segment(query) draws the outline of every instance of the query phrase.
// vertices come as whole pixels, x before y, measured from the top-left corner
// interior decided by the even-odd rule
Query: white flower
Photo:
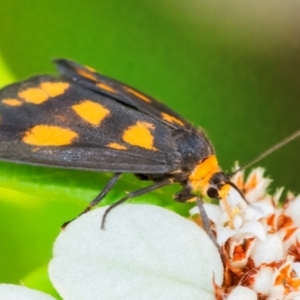
[[[234,182],[244,194],[248,202],[253,203],[263,199],[266,194],[266,191],[272,181],[271,179],[264,177],[265,168],[259,167],[252,170],[247,178],[246,183],[244,180],[244,171],[239,172],[236,174],[231,178],[232,182]],[[236,164],[235,168],[236,170],[240,167]]]
[[[221,201],[220,205],[204,204],[205,210],[211,222],[212,229],[216,235],[217,241],[223,249],[223,262],[225,266],[224,281],[222,286],[215,285],[217,299],[256,299],[260,297],[267,300],[283,300],[300,299],[300,200],[300,196],[296,197],[289,192],[282,206],[279,201],[284,188],[277,189],[274,195],[269,195],[266,190],[272,180],[263,177],[264,168],[257,168],[251,172],[246,180],[244,180],[243,172],[239,172],[233,176],[232,180],[244,194],[246,202],[235,189],[231,188],[226,200],[230,209],[229,216]],[[191,214],[198,214],[195,208],[191,210]]]
[[[262,203],[256,203],[248,205],[234,188],[230,188],[229,195],[226,199],[232,211],[233,219],[233,226],[230,226],[229,217],[221,201],[219,206],[211,204],[204,204],[205,210],[209,218],[214,224],[214,230],[216,231],[217,241],[221,246],[230,238],[234,236],[238,239],[245,237],[257,237],[261,240],[264,240],[266,236],[266,228],[261,224],[259,220],[267,215],[271,214],[274,210],[272,206]],[[192,215],[198,213],[196,208],[194,208],[190,211]]]
[[[263,177],[264,169],[258,168],[250,173],[249,178],[244,182],[243,173],[236,174],[234,179],[237,186],[246,193],[246,202],[234,188],[230,188],[227,198],[229,217],[221,201],[219,205],[203,204],[211,223],[211,227],[220,245],[223,261],[214,245],[205,233],[195,224],[169,211],[151,205],[122,205],[113,210],[108,216],[105,232],[100,230],[100,223],[105,208],[96,210],[81,217],[70,224],[65,231],[60,234],[54,246],[54,257],[50,264],[50,278],[64,300],[123,299],[133,300],[138,299],[205,299],[249,300],[253,299],[280,300],[300,300],[300,196],[296,197],[289,192],[282,206],[278,203],[283,190],[278,188],[274,195],[268,195],[266,190],[271,180]],[[0,299],[36,299],[27,297],[32,291],[17,287],[14,291],[12,286],[0,285]],[[194,220],[201,224],[194,216],[199,216],[197,207],[191,210]]]
[[[0,284],[0,299],[3,300],[54,300],[56,299],[51,296],[46,294],[39,291],[34,290],[21,286],[19,286],[11,284]]]
[[[282,241],[278,236],[274,234],[270,235],[268,235],[265,241],[256,241],[251,256],[255,264],[255,266],[258,266],[264,263],[271,263],[271,262],[283,259],[284,253],[283,245]]]
[[[50,263],[49,272],[51,281],[63,299],[81,300],[108,299],[179,299],[197,299],[214,300],[213,280],[218,285],[222,284],[223,268],[219,253],[204,231],[192,222],[170,211],[151,205],[120,205],[109,214],[106,224],[106,230],[100,230],[100,224],[105,208],[97,209],[81,217],[69,224],[65,231],[61,232],[54,245],[54,257]],[[0,289],[0,299],[5,299],[2,294]]]
[[[257,293],[263,294],[267,294],[269,293],[271,288],[273,285],[273,277],[274,271],[272,267],[267,265],[258,269],[258,270],[255,276],[254,275],[255,279],[253,282],[253,284],[252,289]]]
[[[285,209],[285,214],[289,216],[293,220],[294,224],[295,225],[299,227],[300,225],[300,195],[288,202]]]
[[[229,300],[257,300],[257,295],[254,291],[249,288],[241,286],[238,286],[231,291],[226,299]]]

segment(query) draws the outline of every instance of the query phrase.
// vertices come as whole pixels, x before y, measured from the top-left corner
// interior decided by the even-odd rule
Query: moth
[[[90,204],[83,213],[88,211],[102,200],[117,182],[123,173],[132,173],[139,179],[151,181],[148,187],[131,192],[115,203],[107,210],[102,222],[102,228],[108,212],[122,202],[174,183],[180,184],[181,189],[174,197],[176,201],[183,202],[193,199],[201,206],[202,195],[225,201],[230,188],[234,188],[242,194],[230,179],[232,175],[223,172],[219,166],[213,146],[202,129],[197,129],[181,116],[153,98],[132,87],[100,74],[93,69],[65,59],[59,59],[54,61],[61,77],[46,75],[35,76],[20,82],[12,84],[0,90],[0,160],[29,164],[65,168],[113,172],[113,176],[99,194]],[[257,158],[260,159],[284,144],[300,136],[299,130],[280,143],[268,150]],[[203,208],[200,207],[205,226],[208,231],[208,219]]]

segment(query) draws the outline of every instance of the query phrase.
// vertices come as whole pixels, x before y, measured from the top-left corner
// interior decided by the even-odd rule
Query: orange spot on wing
[[[86,78],[93,80],[93,81],[97,81],[97,80],[96,76],[85,70],[81,69],[77,69],[76,72],[80,75]]]
[[[109,143],[107,146],[107,147],[119,150],[127,150],[127,147],[124,146],[117,143]]]
[[[94,102],[90,100],[84,100],[80,103],[72,106],[73,110],[83,119],[87,122],[93,125],[99,125],[102,121],[110,112],[110,111],[103,106],[98,103]]]
[[[17,99],[11,98],[5,98],[7,99],[3,99],[2,102],[4,104],[5,104],[9,106],[20,106],[22,105],[22,101],[21,101]]]
[[[153,124],[145,122],[142,122],[138,121],[135,125],[129,126],[124,132],[122,138],[125,142],[133,146],[137,146],[150,150],[157,151],[157,150],[153,145],[154,139],[153,135],[150,130],[155,128]]]
[[[95,85],[98,86],[100,88],[113,93],[117,92],[114,90],[116,89],[114,89],[111,87],[103,83],[99,83]]]
[[[29,88],[19,92],[18,95],[20,98],[24,99],[25,102],[35,104],[40,104],[48,100],[49,98],[49,96],[41,88],[37,87],[35,88]]]
[[[146,102],[150,103],[151,102],[150,99],[149,99],[144,95],[126,86],[124,86],[124,89],[130,93],[143,100]]]
[[[62,94],[69,88],[70,84],[65,82],[44,82],[40,84],[42,90],[50,97],[54,97],[58,96]]]
[[[93,68],[89,66],[85,66],[87,65],[83,66],[89,71],[91,72],[95,72],[97,71]]]
[[[27,131],[22,139],[24,143],[37,146],[59,146],[68,145],[72,143],[72,142],[78,135],[77,133],[69,129],[56,126],[42,125],[37,125]]]
[[[176,123],[182,126],[184,125],[183,122],[175,117],[172,116],[166,113],[163,113],[161,114],[163,119],[167,121],[172,123]]]
[[[35,104],[40,104],[48,100],[49,98],[58,96],[62,94],[69,88],[70,84],[65,82],[42,82],[39,87],[29,88],[19,92],[18,95],[20,98],[24,99],[25,102]]]

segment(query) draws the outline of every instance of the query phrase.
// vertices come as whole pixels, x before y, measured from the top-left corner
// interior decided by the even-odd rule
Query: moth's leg
[[[106,219],[110,211],[119,205],[128,200],[142,195],[152,191],[160,188],[164,186],[169,185],[173,183],[171,179],[164,179],[164,180],[154,183],[154,184],[142,189],[137,190],[129,193],[124,197],[107,208],[103,215],[101,225],[101,229],[105,229],[105,225]]]
[[[184,203],[191,199],[196,198],[196,202],[200,213],[204,229],[212,241],[220,252],[221,254],[221,249],[212,230],[211,231],[210,221],[208,217],[204,208],[202,199],[198,196],[193,195],[189,187],[186,187],[181,191],[177,193],[174,197],[175,201]]]
[[[92,209],[95,206],[100,203],[100,202],[109,192],[112,189],[119,179],[121,177],[122,173],[115,173],[111,179],[110,179],[106,185],[102,190],[97,196],[94,200],[91,201],[84,211],[80,213],[77,217],[69,221],[64,223],[61,228],[63,229],[71,222],[76,219],[80,216],[86,213]]]
[[[219,251],[220,253],[222,252],[220,246],[217,242],[216,237],[212,231],[211,229],[210,222],[210,221],[206,212],[204,208],[202,199],[199,197],[197,197],[196,200],[197,205],[199,209],[199,212],[201,216],[203,224],[204,229],[208,235]]]
[[[98,196],[93,200],[89,203],[88,207],[79,215],[81,215],[89,211],[95,206],[100,203],[103,199],[109,192],[114,186],[120,178],[122,174],[123,173],[115,173],[113,176],[102,190]]]

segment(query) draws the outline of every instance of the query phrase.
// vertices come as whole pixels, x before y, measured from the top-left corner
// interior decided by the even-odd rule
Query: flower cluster
[[[165,299],[242,300],[283,300],[300,299],[300,198],[288,193],[282,205],[278,202],[284,190],[279,188],[274,195],[268,195],[267,190],[271,180],[264,177],[264,169],[258,168],[251,172],[246,181],[242,172],[237,173],[232,179],[235,184],[245,195],[245,199],[232,187],[227,198],[231,211],[231,221],[221,202],[217,204],[203,204],[211,222],[211,226],[221,250],[221,255],[206,233],[195,223],[172,212],[154,205],[120,205],[109,215],[105,231],[100,230],[100,222],[106,208],[100,208],[82,216],[70,224],[59,236],[54,244],[53,257],[49,266],[49,276],[62,299],[125,299],[136,300]],[[54,299],[52,296],[20,286],[0,284],[0,300],[17,299],[28,300],[39,299]],[[198,209],[191,209],[192,219],[200,222]]]
[[[232,211],[234,221],[230,223],[221,201],[219,206],[211,204],[205,204],[205,209],[212,224],[212,228],[216,235],[216,239],[224,253],[224,280],[221,286],[215,285],[216,299],[256,299],[279,300],[300,299],[300,196],[296,197],[289,192],[282,205],[278,200],[282,196],[283,188],[278,189],[273,196],[266,193],[271,180],[264,177],[264,168],[257,168],[251,172],[245,181],[243,172],[239,172],[231,179],[244,194],[246,202],[237,191],[231,189],[227,199]],[[194,208],[191,215],[198,214]]]

